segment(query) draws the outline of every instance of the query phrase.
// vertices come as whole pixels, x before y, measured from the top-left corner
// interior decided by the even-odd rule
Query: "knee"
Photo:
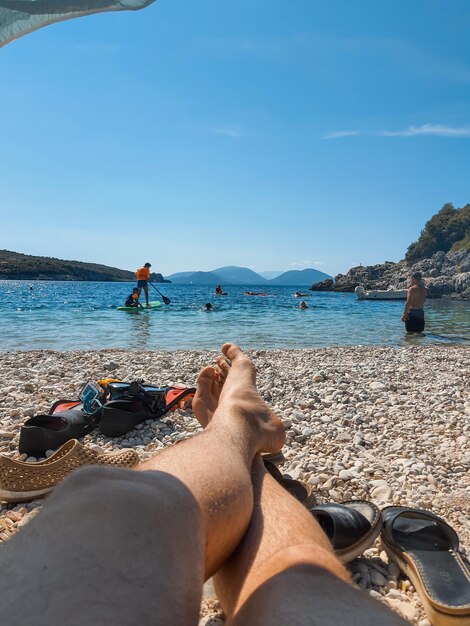
[[[157,471],[146,472],[117,468],[98,466],[88,466],[75,471],[56,489],[50,500],[56,503],[73,502],[75,506],[92,505],[92,508],[99,507],[100,512],[113,511],[116,515],[121,509],[125,512],[131,510],[139,511],[143,515],[151,517],[155,516],[166,518],[171,525],[177,520],[185,518],[195,524],[195,528],[201,525],[202,516],[196,500],[187,487],[172,475]]]
[[[76,470],[65,479],[48,499],[52,505],[71,503],[86,503],[100,502],[111,499],[118,501],[127,497],[132,490],[133,476],[136,472],[124,469],[104,466],[86,466]]]
[[[86,466],[78,469],[71,473],[61,484],[55,491],[63,491],[73,492],[88,490],[91,488],[106,491],[112,486],[118,483],[127,482],[131,477],[132,471],[124,469],[97,465],[95,466]]]

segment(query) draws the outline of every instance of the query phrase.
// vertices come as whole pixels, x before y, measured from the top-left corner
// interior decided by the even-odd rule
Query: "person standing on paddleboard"
[[[147,262],[144,266],[136,270],[135,274],[137,281],[137,289],[143,289],[145,296],[146,302],[146,306],[149,307],[148,283],[150,276],[150,270],[151,264]]]

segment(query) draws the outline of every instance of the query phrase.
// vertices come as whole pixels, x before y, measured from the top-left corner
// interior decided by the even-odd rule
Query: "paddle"
[[[162,294],[153,284],[149,282],[149,283],[157,292],[161,297],[164,303],[167,305],[171,304],[171,300],[167,297]]]

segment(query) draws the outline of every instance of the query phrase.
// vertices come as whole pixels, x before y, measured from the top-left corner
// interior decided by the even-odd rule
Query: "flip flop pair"
[[[381,540],[390,560],[394,562],[410,580],[420,596],[430,623],[434,626],[470,626],[470,569],[459,553],[459,539],[454,529],[441,518],[429,511],[413,508],[390,506],[380,511],[372,502],[352,501],[339,504],[334,503],[311,507],[310,510],[328,537],[338,558],[344,563],[350,562],[364,552],[381,532]]]

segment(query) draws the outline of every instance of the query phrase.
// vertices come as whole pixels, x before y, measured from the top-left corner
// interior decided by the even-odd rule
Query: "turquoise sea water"
[[[429,300],[426,305],[426,337],[405,339],[403,325],[400,320],[404,302],[358,301],[354,294],[314,293],[307,299],[310,309],[298,310],[299,299],[293,297],[295,287],[227,286],[228,297],[214,297],[211,287],[165,284],[158,287],[172,302],[170,306],[163,305],[157,310],[129,313],[116,311],[131,291],[134,283],[0,281],[1,351],[45,348],[59,350],[111,348],[152,349],[217,348],[225,341],[234,341],[246,348],[291,348],[324,347],[336,345],[425,345],[437,343],[470,343],[470,303],[441,300]],[[269,292],[269,297],[247,297],[242,294],[245,290]],[[208,313],[201,308],[209,300],[215,309]],[[159,298],[150,286],[151,301]]]

